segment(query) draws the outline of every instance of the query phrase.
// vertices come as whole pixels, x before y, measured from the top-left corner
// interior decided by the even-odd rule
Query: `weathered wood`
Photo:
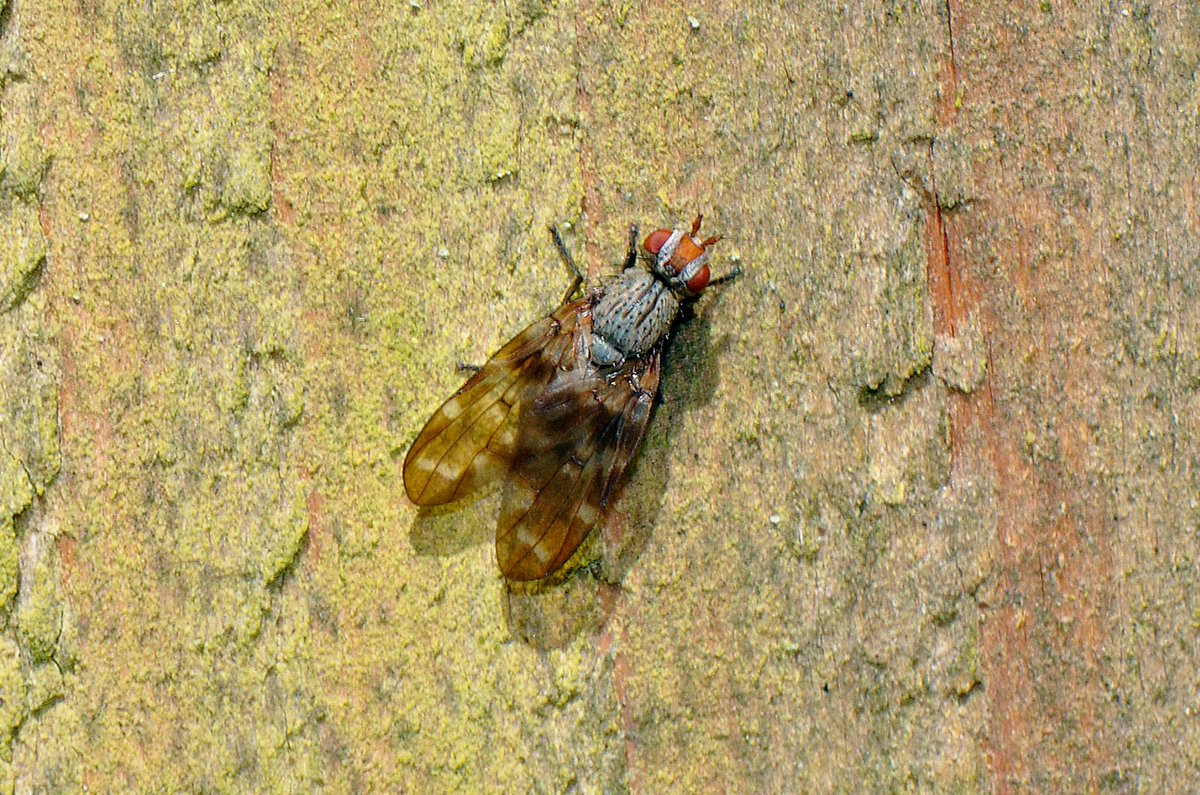
[[[0,608],[0,782],[23,791],[137,791],[1170,792],[1200,772],[1196,721],[1198,327],[1200,11],[1186,5],[961,4],[958,0],[888,4],[465,3],[81,2],[10,0],[0,16]],[[545,585],[506,588],[491,557],[496,495],[421,517],[403,498],[399,460],[424,418],[461,378],[454,364],[478,361],[557,301],[566,282],[545,226],[559,223],[593,279],[617,271],[629,222],[673,228],[700,212],[715,235],[714,270],[740,262],[744,278],[707,296],[673,342],[645,449],[588,566]]]

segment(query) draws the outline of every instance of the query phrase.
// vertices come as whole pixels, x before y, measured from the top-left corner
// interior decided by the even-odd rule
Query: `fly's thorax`
[[[680,307],[680,301],[661,279],[639,268],[630,268],[606,289],[593,311],[591,359],[599,365],[611,365],[626,359],[643,355],[666,336]]]

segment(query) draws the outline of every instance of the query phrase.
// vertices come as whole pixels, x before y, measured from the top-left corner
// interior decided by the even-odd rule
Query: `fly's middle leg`
[[[575,293],[584,281],[584,275],[578,267],[562,239],[557,227],[552,225],[548,228],[551,233],[556,247],[564,262],[573,275],[572,280],[561,302],[565,304]]]

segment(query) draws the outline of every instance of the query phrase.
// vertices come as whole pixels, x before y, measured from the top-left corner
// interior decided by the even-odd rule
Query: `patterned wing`
[[[508,470],[517,443],[517,408],[539,394],[556,375],[575,369],[586,349],[580,334],[590,331],[591,318],[587,298],[564,305],[553,314],[533,324],[510,341],[433,414],[408,451],[403,468],[404,485],[410,501],[421,506],[441,505],[460,498]]]
[[[602,374],[590,365],[559,373],[524,410],[505,489],[496,538],[497,560],[504,575],[515,580],[534,580],[555,572],[569,559],[606,510],[643,437],[660,381],[661,348],[655,348],[640,358],[626,362],[616,373]]]

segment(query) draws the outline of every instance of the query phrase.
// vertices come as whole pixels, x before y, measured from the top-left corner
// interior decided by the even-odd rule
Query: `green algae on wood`
[[[7,455],[17,460],[34,491],[40,496],[57,474],[61,465],[61,445],[58,410],[58,385],[49,352],[42,350],[47,341],[33,338],[23,331],[7,325],[0,325],[0,342],[6,355],[0,362],[0,442]]]
[[[32,570],[24,583],[26,590],[18,601],[16,616],[17,637],[22,647],[35,664],[49,661],[55,654],[63,629],[63,613],[64,609],[61,590],[57,581],[58,572],[51,555],[43,552],[33,565]]]
[[[43,269],[46,257],[46,241],[38,221],[36,209],[19,200],[13,200],[8,212],[0,213],[0,239],[5,243],[0,248],[0,314],[8,311],[22,303],[34,288]]]

